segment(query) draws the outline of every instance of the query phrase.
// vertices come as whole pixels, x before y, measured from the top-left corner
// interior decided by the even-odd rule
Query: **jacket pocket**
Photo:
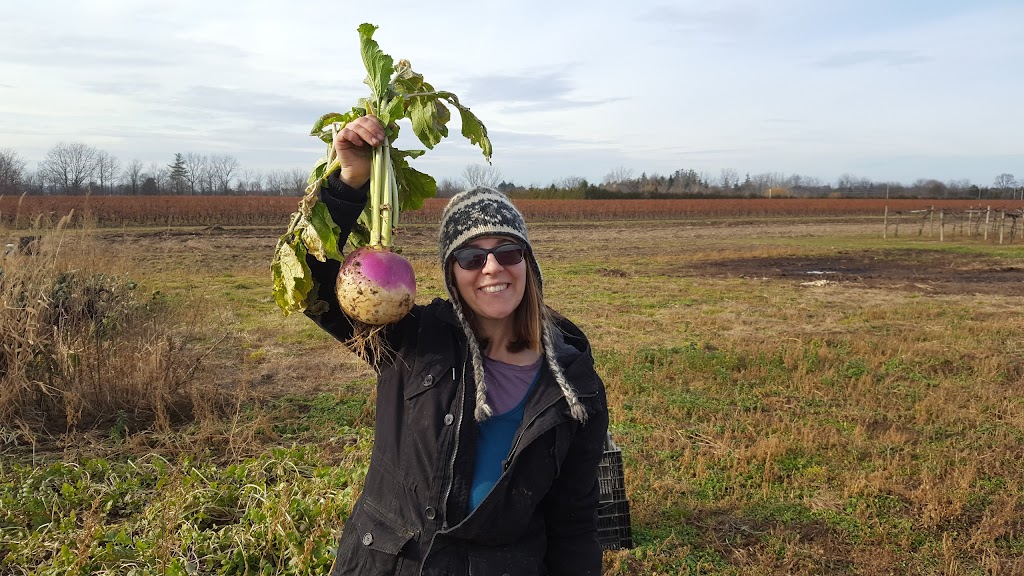
[[[454,380],[452,365],[445,363],[436,363],[438,364],[428,365],[420,369],[414,370],[410,375],[409,380],[406,384],[404,395],[405,400],[409,401],[418,396],[426,392],[437,389],[439,384],[443,381],[449,379]]]
[[[391,575],[397,572],[402,559],[400,553],[409,541],[413,539],[415,533],[396,519],[368,501],[363,501],[345,523],[335,564],[331,572],[332,576],[348,575],[353,574],[375,576]]]

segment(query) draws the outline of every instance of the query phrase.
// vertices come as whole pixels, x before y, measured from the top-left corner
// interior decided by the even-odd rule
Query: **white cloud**
[[[455,92],[489,126],[495,145],[494,162],[508,179],[542,185],[571,174],[597,181],[620,164],[641,172],[669,173],[677,169],[798,172],[830,180],[847,171],[873,178],[911,181],[920,177],[966,177],[985,184],[998,171],[1024,172],[1019,130],[1024,118],[1017,102],[1024,82],[1015,72],[1024,56],[1024,43],[1019,32],[1024,6],[996,1],[940,1],[914,6],[877,0],[822,2],[807,0],[725,1],[711,5],[693,0],[620,2],[593,1],[483,3],[460,0],[441,6],[399,0],[351,8],[333,1],[247,2],[55,0],[11,3],[0,22],[0,143],[38,161],[56,141],[81,140],[122,157],[166,164],[175,152],[232,153],[245,165],[270,169],[309,166],[322,151],[321,143],[305,134],[320,113],[346,109],[366,93],[355,28],[365,20],[380,25],[376,38],[387,53],[408,59],[437,87]],[[457,176],[466,163],[482,161],[479,151],[460,138],[455,117],[451,137],[416,163],[439,178]]]

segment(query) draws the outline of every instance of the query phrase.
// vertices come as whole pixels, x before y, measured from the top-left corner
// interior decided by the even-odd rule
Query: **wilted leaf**
[[[302,230],[302,240],[309,254],[313,256],[322,262],[329,258],[340,261],[344,259],[338,248],[338,244],[341,232],[340,228],[333,220],[326,205],[322,202],[317,202],[311,211],[310,216],[305,226]]]
[[[279,240],[272,265],[273,279],[274,283],[273,294],[276,302],[286,315],[292,312],[300,312],[305,309],[306,297],[312,286],[312,273],[305,261],[306,250],[301,241],[293,235],[287,235]]]

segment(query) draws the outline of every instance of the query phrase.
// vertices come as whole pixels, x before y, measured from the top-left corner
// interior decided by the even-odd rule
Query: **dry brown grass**
[[[208,388],[197,378],[201,356],[196,329],[204,314],[197,302],[179,306],[153,292],[148,293],[134,280],[117,251],[98,242],[89,228],[70,229],[71,214],[53,223],[37,217],[30,230],[0,232],[14,247],[0,262],[0,424],[51,433],[114,424],[122,428],[169,427],[174,420],[201,418],[218,412],[229,398]]]
[[[1024,405],[1019,392],[1024,373],[1020,287],[1002,280],[972,285],[970,276],[1021,269],[1021,248],[972,245],[943,248],[937,242],[883,241],[859,225],[740,223],[724,227],[681,222],[627,223],[542,224],[530,230],[544,269],[548,301],[583,327],[591,339],[608,392],[612,431],[623,450],[636,549],[606,554],[606,574],[1008,574],[1024,574]],[[370,438],[372,375],[338,344],[301,317],[282,318],[269,295],[269,263],[276,235],[251,230],[106,231],[103,246],[123,248],[125,271],[145,271],[148,280],[178,294],[199,285],[217,313],[207,313],[206,346],[230,334],[206,361],[217,367],[208,381],[281,399],[286,408],[259,407],[170,439],[134,435],[131,450],[194,453],[209,447],[228,463],[295,441],[317,447],[332,464],[354,455],[368,457],[368,445],[355,449],[339,421]],[[803,286],[801,277],[779,274],[776,264],[807,260],[809,266],[850,261],[853,253],[867,263],[885,261],[902,276],[849,277],[824,286]],[[403,244],[415,267],[423,301],[441,293],[433,227],[409,227]],[[321,502],[320,486],[306,498]]]

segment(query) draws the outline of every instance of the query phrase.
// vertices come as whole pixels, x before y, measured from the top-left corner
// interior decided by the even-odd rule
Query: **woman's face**
[[[500,322],[509,319],[523,299],[527,280],[526,262],[525,258],[515,265],[502,266],[497,260],[494,254],[487,254],[484,267],[474,270],[465,270],[456,262],[452,263],[455,282],[460,298],[475,314],[478,322]],[[514,240],[499,236],[486,236],[472,240],[462,247],[489,249],[505,244],[515,244]]]

